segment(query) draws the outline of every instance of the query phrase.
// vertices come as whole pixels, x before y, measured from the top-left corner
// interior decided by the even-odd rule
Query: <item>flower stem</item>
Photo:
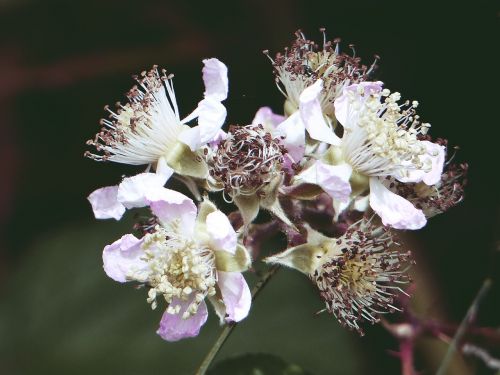
[[[228,338],[238,323],[237,322],[233,322],[227,324],[224,328],[219,336],[206,356],[195,374],[198,375],[204,375],[220,350],[222,346]],[[264,287],[279,268],[279,265],[272,265],[252,289],[251,294],[253,303],[259,293]]]

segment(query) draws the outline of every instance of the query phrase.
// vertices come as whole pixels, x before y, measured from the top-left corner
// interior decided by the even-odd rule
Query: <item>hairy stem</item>
[[[220,350],[225,342],[228,338],[238,323],[234,322],[226,325],[219,336],[206,356],[197,371],[195,375],[204,375]],[[267,270],[267,271],[257,283],[252,290],[251,294],[253,303],[260,292],[279,268],[279,265],[274,265]]]

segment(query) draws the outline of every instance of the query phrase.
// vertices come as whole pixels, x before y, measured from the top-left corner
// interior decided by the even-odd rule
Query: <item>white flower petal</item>
[[[334,145],[340,145],[340,139],[327,124],[322,111],[319,97],[323,87],[323,81],[319,78],[315,83],[304,90],[300,96],[299,101],[299,110],[301,118],[311,138]]]
[[[442,174],[444,165],[445,157],[445,147],[438,144],[427,141],[422,141],[425,145],[430,155],[430,159],[432,164],[432,168],[430,172],[426,173],[423,178],[423,182],[429,186],[437,184],[441,179]]]
[[[91,204],[94,214],[97,219],[104,219],[113,218],[119,220],[123,215],[126,209],[125,209],[124,205],[117,200],[118,186],[110,186],[98,189],[91,193],[87,198]]]
[[[194,337],[198,335],[201,328],[206,322],[208,315],[208,310],[204,301],[201,302],[195,315],[191,316],[187,319],[183,319],[182,316],[189,306],[192,300],[184,301],[174,298],[172,301],[171,306],[176,307],[174,306],[181,305],[180,312],[177,314],[171,314],[165,311],[160,322],[160,325],[157,331],[157,334],[167,341],[177,341],[186,338]]]
[[[147,198],[157,193],[156,192],[161,188],[162,188],[166,181],[166,175],[162,175],[154,173],[142,173],[135,176],[124,179],[118,188],[117,198],[126,208],[143,207],[149,204],[150,200]]]
[[[352,172],[352,168],[348,164],[344,164],[336,166],[330,165],[318,160],[310,167],[299,174],[296,178],[304,182],[318,185],[329,195],[340,202],[348,202],[351,191],[351,187],[349,180]]]
[[[342,95],[337,98],[334,103],[335,113],[336,118],[344,128],[350,128],[355,126],[358,110],[370,94],[381,92],[383,83],[379,81],[376,82],[363,82],[345,87],[343,90]],[[355,102],[351,104],[351,96],[353,92],[355,96]],[[362,96],[358,93],[358,89],[360,89],[366,94]]]
[[[251,306],[251,293],[247,284],[242,274],[237,272],[226,272],[218,271],[218,283],[226,309],[225,313],[226,317],[226,322],[238,322],[245,318],[248,314]]]
[[[199,102],[197,109],[187,118],[189,119],[198,117],[198,126],[184,130],[179,136],[179,140],[181,141],[190,147],[192,151],[195,151],[203,145],[216,139],[223,124],[226,118],[227,112],[225,107],[219,101],[212,97],[207,97]]]
[[[284,137],[283,143],[288,153],[291,157],[295,163],[300,162],[304,154],[305,146],[305,127],[302,121],[298,112],[296,112],[289,117],[283,122],[277,126],[276,131],[276,135]]]
[[[421,156],[420,160],[426,168],[430,164],[432,169],[428,172],[422,169],[402,169],[399,173],[394,175],[395,178],[401,182],[406,183],[416,183],[422,181],[429,186],[438,183],[441,179],[445,158],[445,147],[438,144],[427,141],[419,141],[426,147],[427,153]],[[413,163],[407,163],[411,165]]]
[[[370,205],[375,212],[380,216],[384,225],[390,226],[396,229],[409,229],[413,230],[422,228],[426,224],[426,220],[425,216],[421,210],[416,208],[407,200],[393,193],[387,188],[383,184],[378,178],[371,177],[370,180]]]
[[[228,70],[226,65],[219,60],[215,58],[208,59],[203,59],[204,66],[202,70],[204,85],[205,83],[205,91],[204,93],[205,97],[211,96],[212,97],[219,101],[222,101],[226,99],[228,94]]]
[[[219,210],[218,210],[207,215],[206,220],[206,228],[217,250],[223,250],[234,254],[236,250],[237,238],[236,233],[230,222],[226,215]]]
[[[362,197],[357,197],[354,199],[354,203],[353,205],[354,209],[361,212],[365,212],[369,206],[369,195]]]
[[[143,271],[148,265],[140,258],[144,253],[141,248],[142,241],[131,234],[126,234],[118,240],[104,248],[102,257],[104,270],[109,277],[121,283],[128,281],[127,276],[132,271]]]
[[[169,179],[173,175],[174,171],[171,167],[168,166],[165,158],[164,157],[160,157],[157,164],[156,169],[156,174],[160,176],[161,178],[165,180],[165,184]]]

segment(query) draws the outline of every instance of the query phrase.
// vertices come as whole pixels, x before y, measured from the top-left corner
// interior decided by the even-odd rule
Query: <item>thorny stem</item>
[[[466,331],[469,324],[474,318],[477,312],[479,304],[484,297],[486,295],[492,284],[492,279],[486,279],[483,283],[476,297],[471,305],[468,310],[465,316],[457,330],[455,335],[441,364],[436,374],[437,375],[444,375],[459,344],[462,338]]]
[[[238,323],[234,322],[226,325],[208,353],[201,364],[196,373],[196,375],[204,375],[220,350],[222,346],[228,338]],[[261,291],[271,278],[275,274],[279,268],[279,265],[272,265],[257,283],[251,291],[252,301],[253,302]]]

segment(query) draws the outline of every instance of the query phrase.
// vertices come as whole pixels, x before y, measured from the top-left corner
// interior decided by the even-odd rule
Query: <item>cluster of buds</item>
[[[328,41],[323,30],[322,47],[298,31],[293,46],[273,57],[265,51],[272,63],[278,89],[285,97],[283,114],[277,114],[267,107],[260,108],[251,123],[224,127],[227,111],[222,103],[228,96],[227,66],[215,58],[203,60],[204,96],[194,111],[182,119],[173,87],[173,76],[156,67],[135,77],[137,84],[126,94],[127,102],[112,110],[106,107],[110,117],[101,121],[102,129],[88,144],[95,147],[94,153],[85,153],[90,159],[146,166],[144,172],[124,179],[117,185],[97,189],[88,197],[96,217],[120,219],[129,208],[148,207],[150,215],[135,226],[138,236],[127,234],[103,249],[104,271],[117,282],[137,282],[147,289],[147,300],[153,309],[164,303],[165,310],[157,333],[165,340],[172,341],[197,335],[208,316],[206,301],[210,301],[221,323],[238,322],[249,314],[251,302],[251,293],[243,275],[259,257],[258,249],[243,245],[260,243],[256,236],[268,236],[254,223],[261,209],[269,211],[272,221],[288,238],[287,247],[263,259],[266,263],[286,266],[304,273],[314,284],[325,304],[323,311],[330,313],[344,326],[363,334],[363,323],[375,324],[381,315],[400,310],[397,299],[410,279],[407,272],[413,261],[409,251],[400,249],[395,230],[417,230],[426,225],[428,218],[444,212],[462,200],[467,169],[467,164],[453,164],[447,158],[447,143],[442,140],[433,141],[428,133],[430,125],[422,121],[416,111],[418,101],[401,101],[401,95],[383,87],[383,83],[372,78],[378,58],[369,66],[363,65],[350,45],[351,53],[340,52],[340,40]],[[228,205],[236,208],[232,215],[217,208],[208,196],[221,194]],[[192,198],[166,187],[172,176],[186,184]]]

